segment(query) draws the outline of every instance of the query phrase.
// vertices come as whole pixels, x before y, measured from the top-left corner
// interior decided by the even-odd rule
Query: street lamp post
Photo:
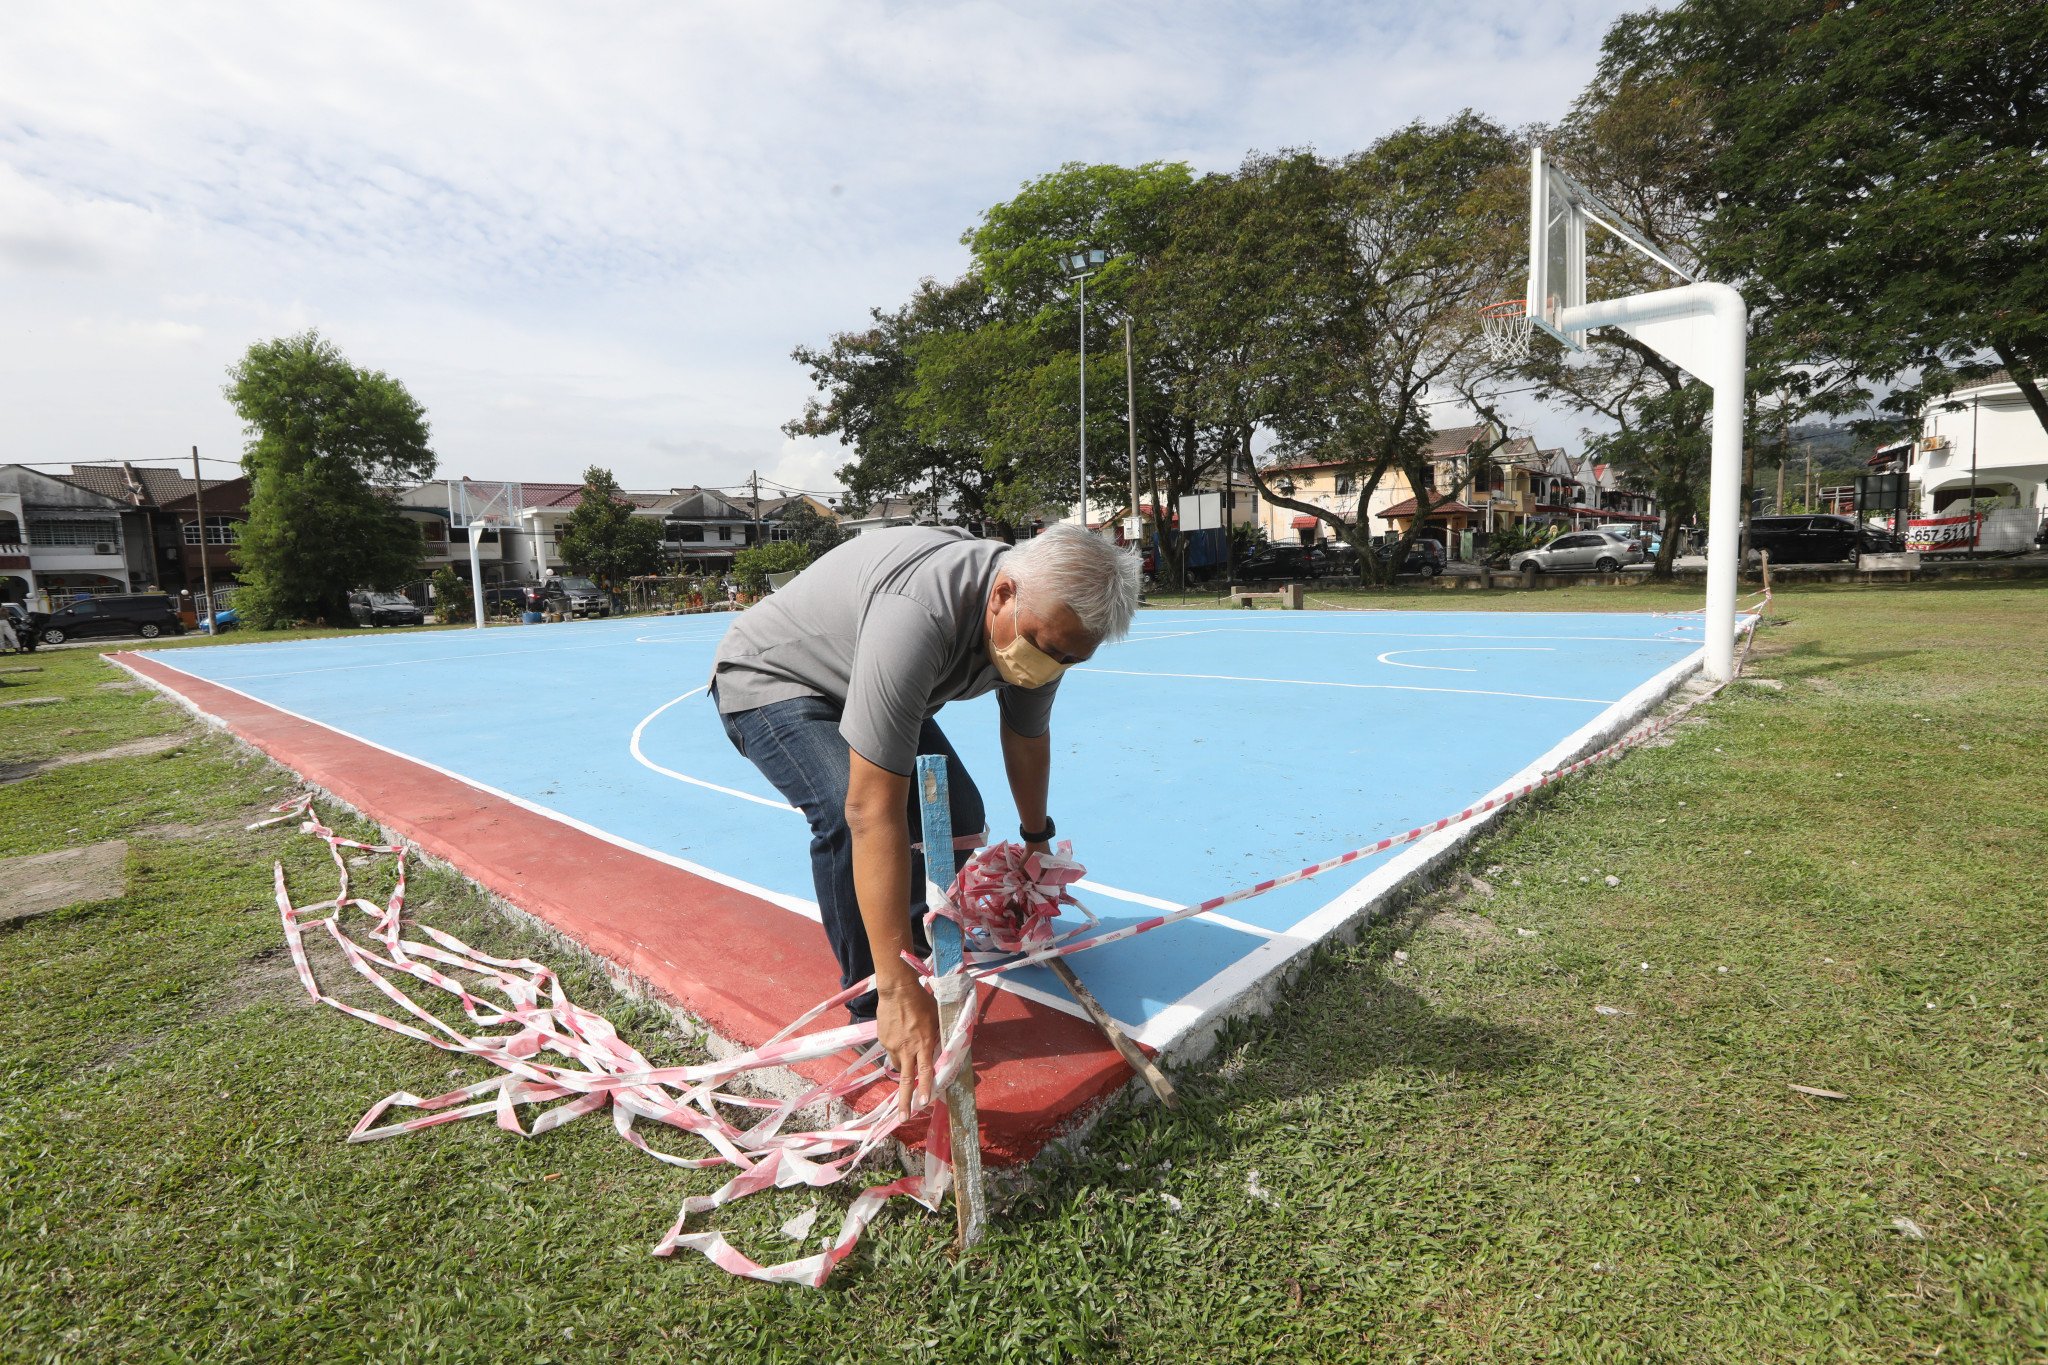
[[[1089,528],[1088,505],[1086,437],[1086,378],[1085,279],[1107,262],[1108,256],[1102,249],[1089,248],[1062,255],[1060,260],[1078,286],[1080,378],[1079,451],[1080,497],[1080,520],[1084,529]]]

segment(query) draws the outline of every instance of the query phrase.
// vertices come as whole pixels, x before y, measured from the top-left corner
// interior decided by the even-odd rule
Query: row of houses
[[[56,599],[153,589],[198,591],[208,569],[219,579],[232,579],[232,550],[247,512],[248,486],[244,478],[198,482],[176,471],[123,463],[72,466],[67,474],[48,473],[21,465],[0,465],[0,600],[46,604]]]
[[[55,600],[138,591],[200,592],[209,571],[216,590],[236,584],[235,551],[246,519],[250,489],[246,477],[197,482],[178,471],[122,463],[71,466],[67,473],[49,473],[21,465],[0,465],[0,600],[47,605]],[[674,572],[715,573],[728,569],[739,550],[792,535],[785,519],[800,502],[850,533],[916,520],[908,503],[887,503],[856,517],[842,517],[835,500],[804,495],[765,496],[693,487],[622,494],[635,513],[661,522],[664,559]],[[511,490],[515,513],[501,529],[480,533],[476,555],[487,584],[541,581],[566,569],[559,547],[563,525],[582,500],[581,484],[537,482],[493,485]],[[393,498],[404,515],[420,524],[428,574],[446,564],[467,578],[470,563],[469,530],[456,524],[461,480],[428,482],[398,491]]]
[[[1440,542],[1454,558],[1482,553],[1493,535],[1526,524],[1573,529],[1620,522],[1650,527],[1662,521],[1653,497],[1624,483],[1611,466],[1555,448],[1543,450],[1531,436],[1501,440],[1499,431],[1483,423],[1435,431],[1425,451],[1427,477],[1418,491],[1401,470],[1390,470],[1359,506],[1362,494],[1353,466],[1310,459],[1277,463],[1262,470],[1267,483],[1284,496],[1333,511],[1358,528],[1355,539],[1378,539],[1406,533],[1421,513],[1419,536]],[[1316,544],[1328,537],[1329,527],[1317,517],[1267,501],[1255,516],[1270,540]]]
[[[470,560],[469,529],[456,525],[461,483],[473,488],[510,489],[510,513],[503,528],[482,533],[475,555],[486,585],[541,581],[567,570],[559,548],[565,522],[584,500],[581,484],[535,482],[486,485],[472,480],[428,482],[399,492],[396,502],[405,515],[421,524],[428,571],[447,564],[467,578]],[[842,518],[834,500],[799,494],[783,496],[737,495],[701,486],[657,491],[623,491],[620,495],[637,516],[659,521],[665,566],[676,573],[715,574],[729,569],[737,553],[752,546],[790,538],[794,533],[786,522],[799,504],[854,533],[880,521],[880,517]]]

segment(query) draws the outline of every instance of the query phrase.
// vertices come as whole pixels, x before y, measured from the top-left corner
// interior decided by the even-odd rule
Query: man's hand
[[[906,1115],[930,1103],[936,1086],[936,1068],[941,1042],[937,1005],[914,976],[906,970],[901,977],[879,985],[876,1019],[878,1037],[900,1077],[899,1111]]]

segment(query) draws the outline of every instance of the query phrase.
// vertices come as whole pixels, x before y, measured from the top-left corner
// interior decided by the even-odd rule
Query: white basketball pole
[[[471,519],[468,526],[468,553],[471,570],[474,623],[475,629],[484,629],[486,625],[484,587],[481,580],[479,542],[486,523]]]
[[[1603,326],[1621,327],[1713,388],[1706,603],[1705,672],[1713,681],[1729,681],[1734,673],[1735,605],[1740,554],[1739,535],[1746,368],[1746,307],[1738,291],[1723,283],[1705,282],[1567,308],[1557,318],[1560,329],[1577,333]]]

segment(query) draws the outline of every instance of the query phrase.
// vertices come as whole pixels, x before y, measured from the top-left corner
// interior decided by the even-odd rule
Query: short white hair
[[[1017,585],[1021,599],[1027,600],[1038,614],[1056,604],[1070,608],[1084,629],[1104,643],[1121,639],[1127,632],[1139,600],[1141,568],[1137,553],[1075,523],[1058,523],[1011,550],[1001,565]]]

